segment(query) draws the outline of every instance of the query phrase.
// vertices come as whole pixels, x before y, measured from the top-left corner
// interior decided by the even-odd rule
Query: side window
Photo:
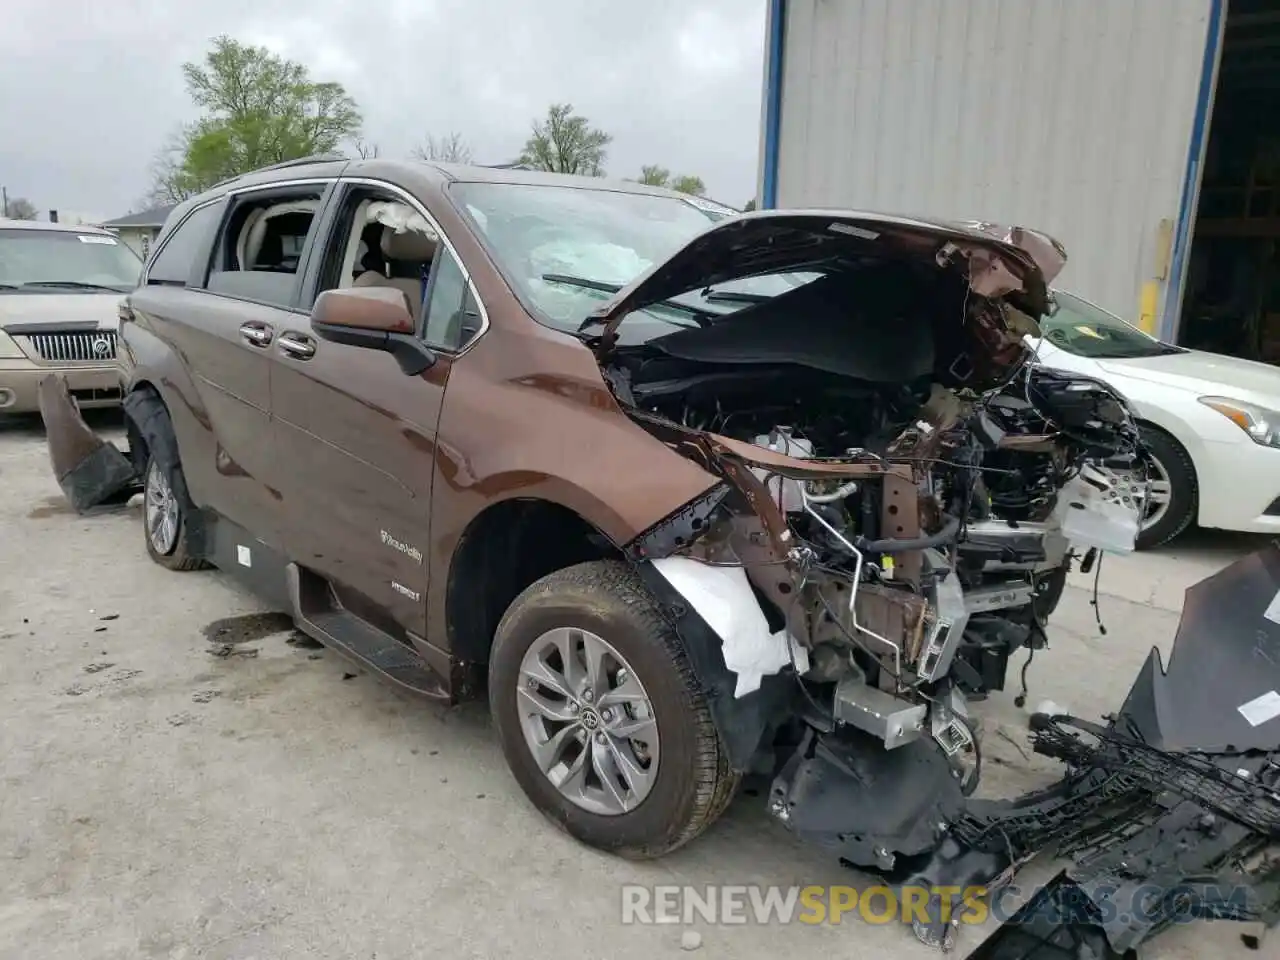
[[[209,239],[216,228],[223,205],[217,201],[197,209],[178,225],[171,236],[167,239],[149,268],[147,276],[147,284],[158,284],[186,286],[197,265],[197,260],[207,255]]]
[[[429,281],[423,338],[428,345],[451,351],[458,351],[478,332],[480,324],[479,308],[459,265],[447,248],[441,246],[437,258],[438,263]]]
[[[407,279],[419,281],[413,288],[414,300],[420,300],[422,265],[410,265],[410,269],[394,269],[384,250],[384,233],[398,225],[406,224],[414,213],[393,196],[382,191],[362,186],[348,187],[339,206],[320,261],[315,295],[327,290],[374,283],[378,277],[390,279],[401,274]]]
[[[238,201],[227,216],[215,250],[212,267],[206,286],[209,291],[284,307],[292,306],[303,252],[314,226],[323,193],[318,189],[304,192],[292,191],[284,195],[253,192]]]
[[[437,227],[413,204],[391,192],[370,186],[348,186],[336,210],[316,276],[315,295],[328,290],[370,286],[395,288],[402,291],[423,341],[450,352],[460,349],[480,328],[480,313],[462,271],[438,235]],[[304,293],[303,302],[315,299]]]

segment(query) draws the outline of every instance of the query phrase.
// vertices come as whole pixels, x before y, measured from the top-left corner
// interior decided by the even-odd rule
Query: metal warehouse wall
[[[1177,221],[1206,40],[1211,0],[785,0],[776,206],[786,207],[833,205],[909,214],[1014,222],[1048,231],[1066,246],[1070,260],[1058,283],[1128,318],[1137,319],[1140,288],[1160,270],[1161,220]],[[767,194],[767,156],[761,167]]]

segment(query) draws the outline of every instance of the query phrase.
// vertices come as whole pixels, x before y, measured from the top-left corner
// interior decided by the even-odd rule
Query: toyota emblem
[[[92,342],[92,351],[95,356],[101,358],[107,357],[111,351],[111,341],[106,337],[97,337]]]

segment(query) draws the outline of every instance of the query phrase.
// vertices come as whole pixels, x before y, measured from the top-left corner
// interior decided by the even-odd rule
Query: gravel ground
[[[86,518],[70,513],[51,477],[39,422],[0,422],[0,807],[0,957],[49,960],[103,958],[411,958],[440,952],[455,959],[562,956],[647,960],[692,948],[685,926],[621,924],[622,884],[865,884],[866,880],[794,841],[764,815],[760,798],[743,795],[708,835],[659,863],[631,864],[586,849],[546,824],[517,791],[480,705],[450,709],[404,700],[331,653],[300,643],[288,624],[214,571],[175,575],[148,562],[143,549],[139,504]],[[1106,638],[1098,634],[1086,589],[1069,586],[1052,631],[1053,646],[1031,672],[1031,703],[1047,697],[1087,717],[1117,706],[1151,645],[1169,648],[1182,589],[1247,547],[1238,539],[1211,539],[1177,553],[1112,561],[1102,580]],[[735,958],[860,956],[933,958],[901,925],[869,925],[851,916],[839,925],[696,926],[701,956]],[[1021,756],[1026,716],[999,694],[982,708],[988,755],[984,794],[1015,790],[1052,779],[1053,766]],[[1230,924],[1198,924],[1168,932],[1147,958],[1245,955]],[[957,955],[975,948],[985,930],[965,928]],[[95,424],[118,436],[118,419],[97,417]],[[1280,956],[1274,940],[1253,956]]]

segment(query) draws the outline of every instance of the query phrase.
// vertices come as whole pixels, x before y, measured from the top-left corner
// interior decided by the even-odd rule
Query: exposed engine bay
[[[1075,550],[1132,551],[1139,509],[1117,492],[1113,470],[1140,468],[1138,433],[1124,400],[1104,384],[1037,366],[1023,338],[1037,329],[1033,320],[1010,303],[973,293],[961,258],[955,263],[875,260],[836,272],[727,316],[638,344],[613,346],[605,374],[621,403],[643,427],[727,480],[719,495],[692,506],[688,515],[640,540],[639,549],[697,607],[697,593],[724,595],[728,583],[703,588],[695,581],[736,579],[738,596],[760,609],[752,629],[726,626],[723,638],[740,697],[758,688],[763,677],[788,668],[803,677],[806,696],[831,726],[849,725],[878,738],[890,749],[931,734],[952,757],[973,743],[963,702],[1003,688],[1009,657],[1019,648],[1044,646],[1046,626]],[[680,524],[689,527],[669,544],[659,542]]]
[[[950,674],[970,697],[1003,688],[1007,659],[1018,647],[1043,643],[1043,628],[1065,580],[1072,536],[1078,549],[1132,550],[1136,514],[1132,505],[1116,504],[1110,516],[1066,507],[1087,492],[1091,501],[1105,498],[1112,478],[1101,462],[1131,462],[1137,458],[1136,433],[1122,404],[1104,387],[1035,367],[1024,367],[1006,386],[968,398],[936,383],[880,387],[792,366],[701,373],[632,384],[634,401],[682,428],[710,432],[812,465],[813,477],[788,477],[761,464],[749,467],[787,523],[812,575],[787,607],[800,606],[807,618],[813,678],[838,683],[848,668],[871,688],[888,689],[881,677],[915,665],[926,683]],[[827,463],[846,468],[834,476],[816,476]],[[1079,433],[1063,432],[1049,416],[1060,417]]]

